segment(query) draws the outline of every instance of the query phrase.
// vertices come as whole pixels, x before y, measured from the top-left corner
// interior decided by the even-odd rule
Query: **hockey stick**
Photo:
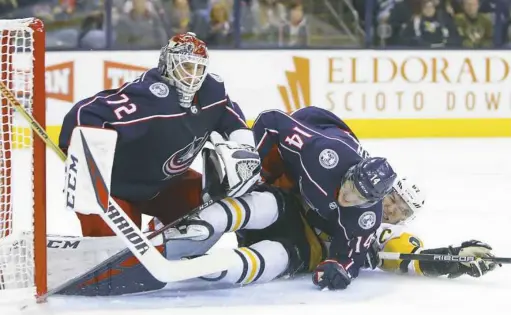
[[[47,133],[44,129],[26,110],[21,103],[17,100],[12,92],[7,88],[3,82],[0,82],[0,92],[8,101],[25,119],[29,123],[31,127],[44,142],[48,146],[57,154],[62,161],[66,160],[66,156],[62,150],[53,142],[52,142]]]
[[[104,212],[99,213],[102,218],[115,233],[119,237],[124,241],[128,248],[147,270],[158,280],[162,282],[174,282],[198,277],[222,271],[228,269],[233,261],[226,259],[220,259],[213,255],[200,256],[193,259],[182,261],[170,261],[163,257],[160,253],[151,243],[145,235],[126,214],[113,198],[109,196],[107,205]],[[28,113],[11,92],[1,81],[0,83],[0,92],[7,99],[11,105],[17,109],[30,124],[32,128],[45,143],[59,156],[62,161],[65,161],[66,156],[62,150],[54,143],[51,140],[46,132],[38,122]],[[195,209],[198,212],[214,203],[211,201]],[[39,300],[45,300],[42,296]],[[51,294],[46,294],[45,297]]]
[[[511,264],[511,258],[497,257],[486,257],[464,256],[452,255],[430,254],[409,254],[405,253],[385,252],[379,252],[378,256],[380,259],[395,260],[412,260],[425,261],[448,262],[469,262],[477,260],[475,259],[480,259],[485,261],[489,261],[501,264]]]
[[[126,260],[132,253],[129,248],[125,248],[109,258],[103,261],[91,269],[62,284],[55,288],[50,290],[44,295],[38,298],[38,300],[43,300],[50,295],[57,294],[69,287],[72,287],[83,283],[84,278],[92,274],[96,273],[117,260]],[[156,231],[151,232],[147,237],[154,244],[164,244],[170,240],[165,237],[165,231],[175,226],[184,220],[202,211],[223,198],[219,198],[210,200],[195,208],[188,213]],[[225,255],[233,251],[229,252],[223,252],[218,255],[212,254],[199,257],[205,257],[210,256],[210,259],[215,260],[233,261]],[[188,268],[188,262],[197,260],[197,258],[192,259],[179,262],[183,268]],[[181,270],[181,272],[188,272],[185,270]],[[201,263],[205,263],[204,259]],[[223,270],[229,269],[227,268]]]

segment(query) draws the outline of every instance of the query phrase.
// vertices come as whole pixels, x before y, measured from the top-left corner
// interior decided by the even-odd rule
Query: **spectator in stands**
[[[295,2],[294,4],[291,4],[289,11],[289,20],[286,24],[281,27],[279,39],[279,46],[300,46],[302,47],[307,46],[308,40],[308,29],[306,17],[304,15],[303,5],[299,2]]]
[[[172,0],[172,6],[169,12],[169,16],[171,28],[171,37],[175,34],[188,32],[192,30],[192,12],[190,8],[188,0]]]
[[[104,15],[104,11],[96,11],[85,17],[85,18],[81,26],[81,29],[78,40],[78,44],[80,48],[89,49],[105,49],[107,45],[106,34],[104,27],[103,29]]]
[[[162,47],[168,39],[165,29],[149,0],[129,0],[124,7],[125,13],[120,16],[116,25],[114,26],[116,39],[115,44],[116,48],[127,49],[134,49],[138,48],[142,49]]]
[[[229,20],[230,20],[228,4],[222,1],[220,1],[213,4],[210,13],[210,24],[209,33],[206,39],[207,44],[211,46],[225,45],[229,42],[230,38],[230,33],[231,29]]]
[[[255,17],[253,13],[252,12],[252,2],[250,2],[255,0],[239,0],[240,10],[240,24],[241,29],[240,30],[241,34],[245,34],[252,35],[256,23],[255,22]]]
[[[479,0],[479,13],[487,13],[486,15],[491,19],[493,26],[493,41],[498,45],[502,44],[507,42],[508,29],[511,21],[510,10],[511,0]],[[463,13],[463,9],[461,9],[459,13]]]
[[[76,0],[59,0],[58,5],[54,7],[53,14],[55,17],[55,19],[60,21],[71,20],[75,18],[75,14],[77,10],[77,4]]]
[[[463,0],[463,12],[456,15],[455,21],[463,41],[462,42],[463,47],[470,48],[486,48],[492,46],[493,38],[493,27],[491,19],[488,15],[479,12],[479,0]]]
[[[210,6],[210,0],[189,0],[189,4],[190,8],[192,11],[201,10],[208,10]]]
[[[46,23],[54,21],[55,18],[53,14],[51,5],[47,3],[39,3],[34,5],[32,8],[32,12],[31,12],[33,16],[38,18],[42,20]]]
[[[421,14],[414,16],[410,22],[407,25],[403,34],[404,36],[404,40],[403,44],[413,46],[437,48],[447,46],[449,37],[449,31],[445,24],[441,19],[436,10],[435,0],[423,0],[421,6]]]
[[[453,46],[460,47],[461,45],[461,39],[458,32],[457,27],[454,20],[455,16],[455,12],[451,0],[433,0],[435,4],[435,8],[437,19],[442,22],[442,24],[447,28],[449,35],[448,45]]]
[[[495,44],[499,45],[507,42],[508,33],[508,29],[511,23],[511,14],[510,10],[511,0],[480,0],[478,13],[487,13],[487,16],[491,19],[493,26],[493,40]],[[463,0],[445,0],[449,1],[453,8],[455,14],[464,13],[463,4]]]
[[[279,29],[286,21],[286,10],[284,5],[277,0],[252,0],[252,5],[251,10],[254,17],[255,24],[252,31],[255,35],[259,36],[261,40],[268,42],[276,42]]]
[[[377,31],[379,37],[385,40],[387,45],[399,45],[402,41],[402,34],[405,28],[412,19],[412,17],[420,14],[420,0],[391,0],[380,3],[379,24]]]
[[[221,3],[227,11],[228,17],[229,15],[229,20],[232,20],[233,15],[234,1],[236,0],[211,0],[212,2],[211,7],[218,3]]]
[[[83,15],[77,9],[77,3],[73,0],[57,0],[51,13],[52,19],[50,20],[52,23],[45,23],[46,31],[46,43],[47,47],[52,47],[65,48],[69,49],[78,47],[78,42],[80,26]]]

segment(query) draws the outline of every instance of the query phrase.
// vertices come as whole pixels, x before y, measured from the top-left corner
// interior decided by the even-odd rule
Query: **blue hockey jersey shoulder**
[[[333,127],[338,128],[347,132],[356,139],[358,139],[351,129],[343,120],[338,117],[332,112],[325,109],[313,106],[309,106],[298,110],[292,113],[291,116],[296,119],[318,129],[323,130]]]
[[[206,77],[198,93],[198,99],[199,103],[202,107],[214,104],[218,102],[225,101],[227,97],[226,89],[225,88],[223,79],[219,76],[215,74],[210,73]]]

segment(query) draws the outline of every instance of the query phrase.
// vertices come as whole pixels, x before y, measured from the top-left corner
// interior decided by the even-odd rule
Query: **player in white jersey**
[[[372,269],[379,268],[383,270],[401,273],[410,273],[428,276],[439,276],[446,275],[450,278],[455,278],[465,274],[474,277],[480,277],[493,270],[497,265],[492,262],[484,261],[479,259],[470,263],[442,262],[391,260],[382,260],[378,258],[378,251],[388,252],[435,254],[486,257],[492,257],[491,246],[480,241],[474,240],[465,241],[459,246],[452,246],[430,249],[425,249],[422,241],[418,237],[407,231],[407,224],[416,218],[417,212],[423,208],[424,198],[416,185],[409,184],[406,178],[398,181],[394,186],[395,192],[387,197],[384,202],[384,222],[378,230],[376,239],[368,253],[366,266]]]

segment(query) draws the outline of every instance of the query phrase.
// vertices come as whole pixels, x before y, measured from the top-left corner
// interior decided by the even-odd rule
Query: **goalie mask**
[[[419,188],[414,184],[408,182],[407,178],[401,178],[395,182],[392,193],[385,197],[383,201],[383,222],[391,224],[406,224],[415,219],[416,215],[424,207],[425,200]]]
[[[199,90],[207,75],[207,71],[209,62],[209,57],[206,45],[202,40],[198,39],[194,33],[189,32],[184,34],[180,34],[172,37],[167,44],[161,49],[158,68],[162,76],[169,80],[170,84],[176,87],[180,98],[180,105],[185,108],[191,107],[194,95]]]

